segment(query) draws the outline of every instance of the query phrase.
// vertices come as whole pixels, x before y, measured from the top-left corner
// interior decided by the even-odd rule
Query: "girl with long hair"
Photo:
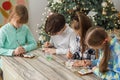
[[[88,48],[86,44],[85,43],[85,36],[87,31],[91,26],[92,28],[92,21],[88,16],[83,13],[80,12],[76,12],[75,16],[74,16],[72,21],[71,26],[77,35],[76,40],[77,46],[76,50],[77,49],[75,53],[73,54],[69,51],[67,54],[67,58],[79,59],[75,61],[73,65],[76,66],[82,66],[83,59],[87,59],[92,60],[90,59],[95,59],[95,51],[92,49]]]
[[[107,33],[103,28],[99,27],[93,27],[89,29],[86,34],[86,38],[85,41],[88,47],[90,47],[94,49],[98,49],[98,51],[99,59],[97,60],[93,60],[92,62],[87,60],[86,62],[85,60],[85,66],[96,64],[96,66],[92,68],[93,71],[96,75],[105,80],[120,80],[120,44],[119,44],[117,39],[116,38],[116,37],[113,38],[109,37]]]

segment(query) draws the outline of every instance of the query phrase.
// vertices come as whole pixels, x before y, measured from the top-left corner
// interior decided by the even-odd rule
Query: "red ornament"
[[[2,5],[3,9],[8,10],[10,10],[12,6],[12,5],[9,1],[5,1],[5,3],[4,1]]]

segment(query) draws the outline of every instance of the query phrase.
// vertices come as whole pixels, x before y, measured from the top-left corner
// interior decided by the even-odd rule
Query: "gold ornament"
[[[103,8],[102,13],[104,15],[108,14],[107,13],[105,10],[105,8]]]
[[[112,4],[112,1],[110,0],[107,1],[111,4]]]
[[[118,16],[120,20],[120,11],[118,15]]]
[[[118,20],[119,25],[120,24],[120,20]]]
[[[111,7],[111,9],[112,11],[116,11],[115,7]]]
[[[75,11],[72,9],[68,10],[67,10],[69,14],[71,14]]]
[[[73,7],[73,10],[76,10],[77,8],[77,6]]]
[[[102,7],[105,7],[103,8],[107,7],[107,2],[102,2],[101,6],[102,4]]]

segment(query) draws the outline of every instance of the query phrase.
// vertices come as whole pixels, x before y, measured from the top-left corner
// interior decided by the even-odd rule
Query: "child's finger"
[[[76,63],[73,63],[72,67],[73,66],[77,67],[78,65],[78,63],[74,62]]]
[[[88,64],[86,60],[83,60],[83,66],[87,66],[87,64]]]
[[[46,42],[46,46],[47,48],[51,45],[50,44],[49,42]]]
[[[46,45],[49,45],[49,42],[46,42]]]

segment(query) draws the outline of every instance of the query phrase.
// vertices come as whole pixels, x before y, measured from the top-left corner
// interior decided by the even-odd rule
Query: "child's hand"
[[[24,54],[25,53],[25,49],[21,46],[20,46],[16,48],[13,54],[16,55]]]
[[[74,56],[73,55],[69,50],[68,53],[66,55],[67,58],[70,59]]]
[[[47,48],[52,45],[48,42],[45,42],[44,45],[45,48]]]
[[[92,64],[90,60],[83,60],[84,63],[83,66],[90,66]]]
[[[56,49],[54,48],[44,48],[44,51],[45,53],[56,54]]]
[[[92,72],[93,71],[99,67],[95,66],[92,68]]]
[[[75,60],[73,64],[73,66],[77,67],[85,65],[84,64],[84,60]]]

